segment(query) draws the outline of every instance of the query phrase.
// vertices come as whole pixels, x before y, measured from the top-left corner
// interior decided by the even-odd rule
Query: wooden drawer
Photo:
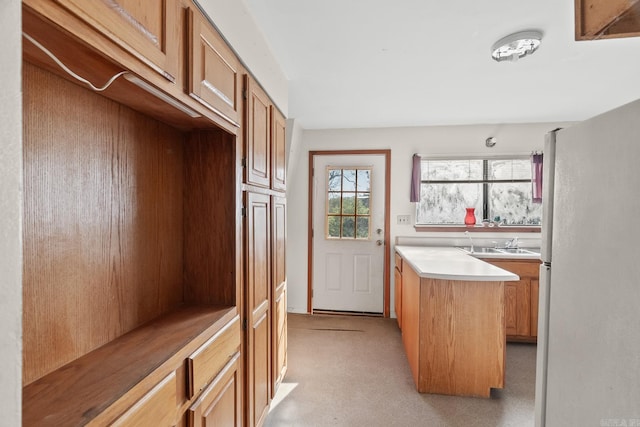
[[[111,425],[114,426],[137,426],[141,425],[158,426],[167,426],[173,424],[177,409],[177,385],[175,372],[172,372],[130,408]]]
[[[237,317],[224,327],[197,350],[187,359],[187,396],[190,400],[207,386],[210,382],[239,350],[240,344],[240,328],[239,317]]]
[[[193,405],[188,409],[188,427],[195,427],[224,426],[232,427],[242,425],[241,399],[242,387],[241,380],[239,376],[239,364],[240,354],[238,351],[224,367],[220,373],[212,382]]]
[[[402,270],[403,264],[403,260],[401,256],[397,253],[395,253],[395,266],[399,271],[401,273],[403,272],[403,268]]]

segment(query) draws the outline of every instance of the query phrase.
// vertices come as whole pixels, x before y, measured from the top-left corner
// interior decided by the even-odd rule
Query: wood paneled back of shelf
[[[25,171],[24,240],[24,339],[24,357],[23,380],[26,384],[162,314],[181,305],[183,301],[183,151],[185,136],[172,128],[25,63],[24,68],[24,167]]]

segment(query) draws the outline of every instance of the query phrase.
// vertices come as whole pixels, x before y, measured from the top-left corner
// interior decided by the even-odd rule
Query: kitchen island
[[[396,266],[401,273],[402,289],[401,297],[402,339],[416,387],[419,392],[455,395],[489,397],[491,388],[504,388],[506,340],[505,328],[504,282],[520,280],[517,275],[473,257],[459,249],[448,247],[396,246]]]

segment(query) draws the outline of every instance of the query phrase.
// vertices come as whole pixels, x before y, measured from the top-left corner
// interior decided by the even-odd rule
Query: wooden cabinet
[[[242,426],[242,384],[240,372],[240,353],[236,353],[216,377],[192,406],[188,409],[188,427],[215,427],[220,426],[231,427]],[[153,424],[159,426],[162,424]]]
[[[74,0],[56,0],[62,7],[68,10],[94,29],[142,61],[169,81],[174,81],[179,67],[180,27],[180,2],[175,0],[148,0],[143,2],[136,0],[120,0],[98,1]]]
[[[246,136],[245,159],[245,183],[268,188],[271,186],[271,138],[272,134],[271,129],[271,102],[266,94],[255,81],[248,76],[246,76],[245,86],[247,95],[246,104],[247,115],[245,132]]]
[[[286,372],[287,364],[287,295],[286,272],[286,199],[282,197],[272,196],[272,291],[273,297],[272,310],[273,314],[272,337],[272,365],[272,388],[271,392],[273,397]]]
[[[247,377],[248,391],[247,395],[248,415],[248,426],[257,426],[262,424],[268,412],[271,396],[271,354],[272,350],[271,341],[271,253],[272,249],[271,236],[271,201],[269,195],[247,192],[245,205],[247,210],[246,231],[246,261],[247,265],[246,276],[246,289],[248,334]]]
[[[181,420],[187,408],[241,343],[240,319],[241,249],[235,233],[242,226],[238,215],[242,192],[237,177],[240,173],[236,153],[242,149],[236,135],[203,118],[199,128],[177,127],[83,88],[27,61],[23,65],[24,146],[23,389],[23,421],[25,425],[105,425],[115,422],[131,425],[172,425]],[[57,7],[66,14],[70,4],[88,14],[106,2],[67,2],[63,9],[55,2],[40,2],[46,8]],[[93,59],[102,53],[85,47],[75,52],[80,63],[87,56]],[[71,34],[50,32],[51,43],[72,38]],[[30,28],[38,28],[37,16],[29,11]],[[219,331],[226,331],[223,340],[214,339]],[[153,15],[155,2],[149,2],[149,13]],[[165,1],[166,8],[179,2]],[[187,363],[193,363],[187,378]],[[51,25],[42,17],[42,25]],[[65,46],[55,45],[58,52]]]
[[[397,318],[398,325],[401,330],[402,328],[402,277],[403,261],[401,256],[396,253],[395,256],[394,282],[395,292],[395,310]]]
[[[505,360],[504,299],[504,282],[444,280],[421,277],[407,264],[402,273],[402,340],[416,388],[420,392],[444,394],[489,397],[491,388],[504,388]]]
[[[606,38],[616,38],[623,37],[640,36],[640,3],[636,0],[575,0],[575,40],[590,40]]]
[[[284,377],[287,366],[287,311],[286,256],[286,205],[285,120],[265,93],[249,75],[245,78],[245,125],[243,129],[245,140],[243,180],[246,196],[246,224],[245,231],[247,272],[245,282],[245,291],[247,303],[248,346],[251,350],[247,359],[248,385],[247,394],[247,425],[258,426],[263,423],[271,400]]]
[[[118,77],[108,89],[97,94],[80,85],[30,41],[23,47],[24,129],[23,418],[25,425],[39,425],[45,420],[56,425],[110,424],[161,425],[259,425],[264,422],[271,398],[286,369],[286,205],[285,120],[263,90],[248,75],[239,60],[194,2],[186,0],[23,1],[23,30],[84,77],[99,85],[125,69],[128,77]],[[242,205],[248,210],[244,222],[241,218]]]
[[[505,282],[505,312],[507,341],[520,341],[535,342],[537,337],[539,270],[540,264],[538,260],[501,260],[485,259],[483,260],[520,276],[520,281]]]
[[[239,61],[233,52],[226,44],[222,38],[197,9],[193,7],[188,9],[189,35],[188,49],[189,59],[189,92],[192,97],[233,124],[239,127],[239,116],[241,109],[241,78]]]
[[[271,127],[272,139],[271,162],[271,167],[272,189],[276,190],[285,191],[286,189],[286,140],[285,136],[286,130],[286,123],[282,114],[272,105],[271,110],[272,125]]]

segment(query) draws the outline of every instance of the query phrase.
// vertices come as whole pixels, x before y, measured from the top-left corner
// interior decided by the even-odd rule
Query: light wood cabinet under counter
[[[539,277],[540,259],[488,259],[482,260],[518,275],[521,280],[505,283],[505,312],[507,341],[516,342],[537,342],[539,286]]]

